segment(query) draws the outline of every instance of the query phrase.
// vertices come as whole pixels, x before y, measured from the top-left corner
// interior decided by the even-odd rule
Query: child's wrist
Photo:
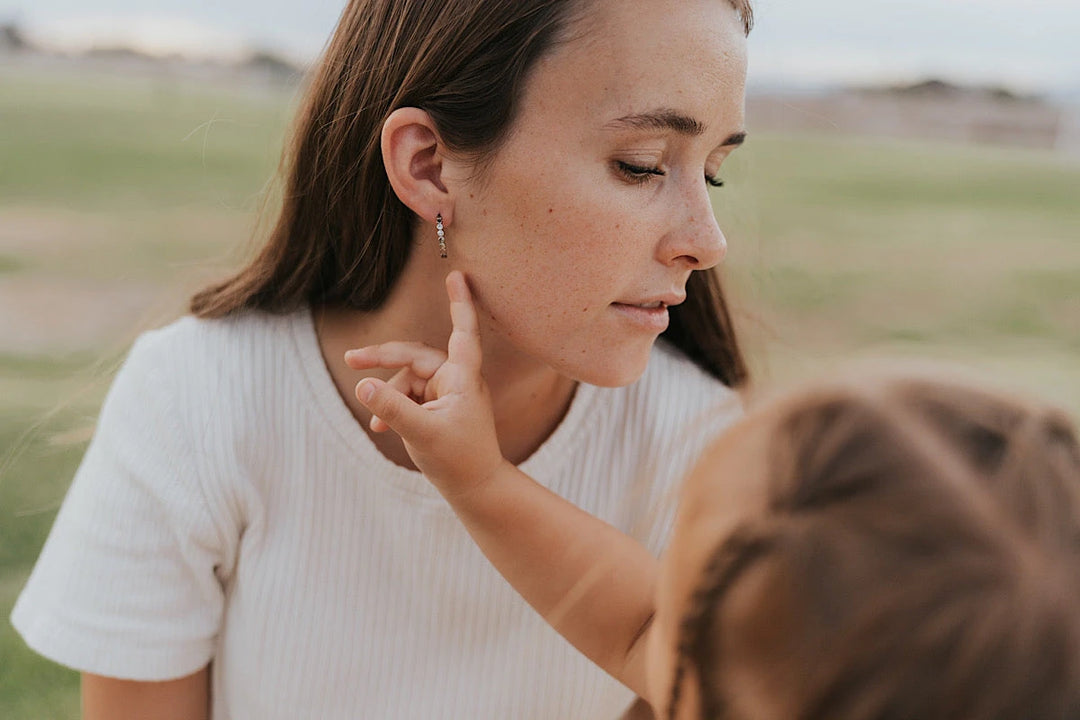
[[[516,470],[515,466],[504,457],[499,455],[498,460],[486,465],[475,468],[470,474],[469,478],[461,482],[446,484],[441,483],[437,486],[444,498],[453,505],[468,505],[473,503],[500,480]]]

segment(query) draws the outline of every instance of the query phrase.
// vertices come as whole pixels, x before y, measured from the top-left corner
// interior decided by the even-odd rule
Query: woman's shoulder
[[[224,318],[212,319],[184,316],[162,327],[144,332],[135,340],[124,363],[124,369],[130,372],[147,372],[167,380],[172,386],[197,384],[212,378],[237,381],[245,377],[261,376],[287,364],[288,357],[295,355],[295,326],[301,319],[298,312],[290,315],[274,315],[262,312],[247,312]]]
[[[99,420],[97,432],[122,439],[133,435],[132,426],[143,426],[156,437],[176,436],[175,444],[187,449],[180,455],[193,455],[201,477],[218,479],[239,473],[238,468],[253,467],[265,446],[268,426],[294,427],[294,410],[305,402],[305,386],[299,371],[298,335],[309,315],[275,315],[253,312],[222,319],[205,319],[187,316],[139,336],[113,381]]]
[[[251,407],[252,400],[272,386],[284,393],[297,362],[296,325],[303,322],[305,315],[273,315],[261,312],[248,312],[223,319],[207,319],[185,316],[165,326],[145,332],[136,339],[115,381],[114,386],[140,378],[150,385],[182,414],[200,418],[228,406]]]
[[[275,315],[258,311],[250,311],[223,318],[202,318],[186,315],[164,326],[142,333],[136,340],[131,351],[132,357],[151,356],[183,357],[190,354],[200,356],[204,361],[219,357],[226,357],[245,351],[249,353],[267,348],[286,347],[291,341],[293,326],[304,309],[293,314]]]

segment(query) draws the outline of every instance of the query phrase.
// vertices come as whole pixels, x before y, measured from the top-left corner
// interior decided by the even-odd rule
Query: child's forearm
[[[446,352],[413,343],[390,343],[353,350],[345,358],[353,369],[384,367],[400,371],[389,383],[369,378],[358,383],[356,397],[373,415],[370,428],[378,433],[392,427],[402,438],[412,460],[446,498],[490,561],[539,613],[586,656],[637,693],[646,698],[642,649],[651,619],[658,562],[636,541],[539,485],[502,457],[488,391],[480,370],[483,355],[476,313],[465,278],[456,270],[446,277],[453,329]],[[401,388],[407,388],[414,397],[405,396]]]
[[[652,618],[658,562],[640,543],[540,485],[507,461],[489,480],[465,495],[446,494],[449,502],[487,558],[537,612],[586,656],[639,695],[646,697],[642,640]]]

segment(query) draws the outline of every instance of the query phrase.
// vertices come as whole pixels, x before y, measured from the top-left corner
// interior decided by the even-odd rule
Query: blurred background
[[[856,358],[913,356],[943,359],[1080,412],[1080,6],[1075,0],[757,0],[748,104],[749,143],[728,162],[714,203],[731,245],[725,273],[758,380],[765,384],[788,382]],[[284,135],[307,65],[318,55],[343,5],[342,0],[219,0],[213,3],[172,0],[0,0],[0,615],[0,718],[74,718],[78,716],[77,677],[32,655],[5,620],[40,548],[90,433],[108,382],[136,333],[179,316],[191,291],[244,260],[259,237],[259,209],[268,201]]]

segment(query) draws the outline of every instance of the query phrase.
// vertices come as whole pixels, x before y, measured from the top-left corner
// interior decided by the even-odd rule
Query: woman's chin
[[[637,351],[614,355],[605,354],[577,367],[569,369],[566,374],[578,381],[601,387],[625,387],[638,381],[645,372],[651,353],[647,350],[643,352]]]

